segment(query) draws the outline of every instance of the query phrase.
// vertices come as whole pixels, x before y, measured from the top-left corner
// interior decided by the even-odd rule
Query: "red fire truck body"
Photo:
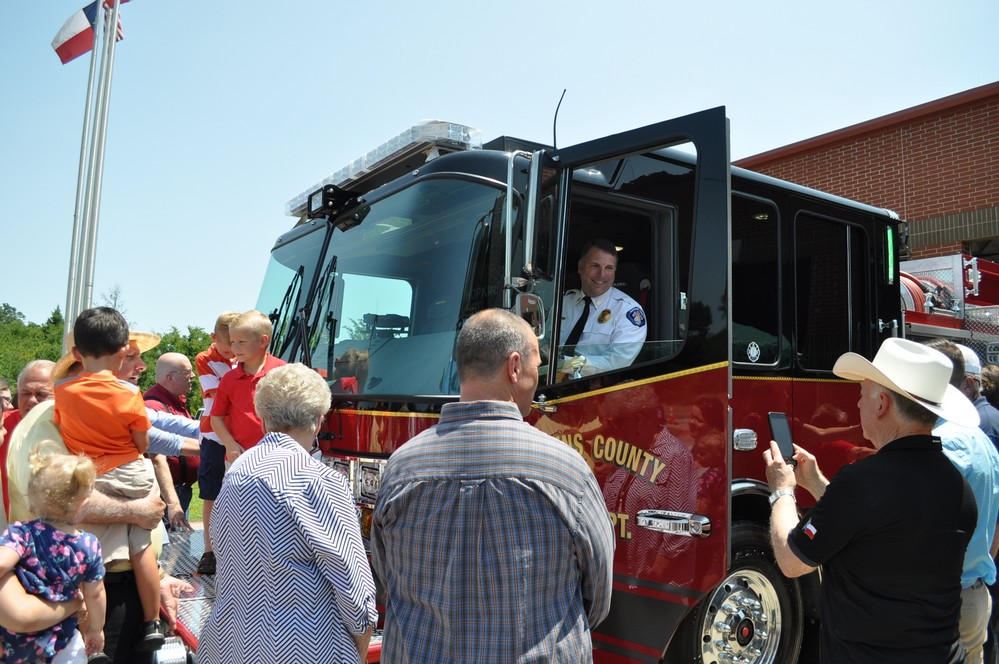
[[[441,122],[420,125],[289,202],[289,212],[300,220],[277,241],[257,306],[274,320],[273,354],[317,368],[333,386],[334,404],[320,435],[323,460],[349,477],[362,513],[362,532],[367,536],[382,467],[393,451],[436,422],[441,404],[458,399],[453,353],[456,335],[466,317],[489,306],[511,308],[533,323],[544,360],[531,424],[568,444],[588,461],[600,483],[617,539],[611,614],[593,634],[597,662],[797,662],[807,622],[815,617],[816,575],[787,580],[774,564],[767,533],[769,506],[761,452],[771,439],[767,412],[788,412],[795,441],[816,454],[826,474],[873,451],[861,436],[857,411],[858,386],[832,376],[831,365],[846,350],[872,357],[883,338],[903,333],[899,291],[899,220],[891,213],[730,166],[725,110],[719,108],[560,150],[502,137],[480,148],[473,130]],[[601,349],[560,347],[562,293],[578,285],[576,263],[584,241],[605,237],[620,247],[616,286],[642,304],[648,323],[648,336],[631,363],[609,371],[594,371],[588,359]],[[809,496],[799,491],[799,505],[810,505]]]

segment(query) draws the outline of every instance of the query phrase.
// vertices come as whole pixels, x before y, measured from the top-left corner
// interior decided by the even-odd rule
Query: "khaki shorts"
[[[112,498],[134,499],[146,497],[153,488],[155,481],[151,460],[143,458],[115,468],[97,477],[95,483],[95,489]],[[128,560],[131,555],[138,554],[151,544],[151,532],[133,524],[97,524],[87,523],[84,529],[97,536],[101,544],[103,560],[105,565],[118,560]]]

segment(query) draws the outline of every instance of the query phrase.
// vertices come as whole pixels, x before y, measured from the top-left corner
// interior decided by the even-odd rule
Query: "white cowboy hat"
[[[891,338],[884,340],[872,363],[859,354],[848,352],[839,357],[833,368],[834,375],[851,380],[870,380],[918,403],[940,417],[964,426],[978,426],[980,421],[976,407],[958,389],[949,384],[953,369],[952,361],[944,354],[927,346],[906,339]]]
[[[51,374],[53,382],[58,381],[66,377],[67,372],[75,361],[72,351],[74,345],[74,335],[71,330],[65,337],[65,346],[71,350],[64,355],[54,364]],[[129,341],[135,343],[139,350],[140,354],[144,353],[156,347],[160,342],[160,337],[155,334],[141,332],[129,331]]]

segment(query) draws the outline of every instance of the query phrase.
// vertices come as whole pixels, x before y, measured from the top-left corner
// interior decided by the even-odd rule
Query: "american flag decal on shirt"
[[[803,531],[809,539],[813,539],[817,531],[813,524],[810,520],[806,522],[804,528],[803,526]]]

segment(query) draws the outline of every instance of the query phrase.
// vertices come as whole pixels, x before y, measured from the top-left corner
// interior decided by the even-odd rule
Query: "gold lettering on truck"
[[[602,460],[627,469],[646,480],[651,484],[655,483],[659,475],[666,467],[666,463],[651,453],[636,446],[622,439],[598,435],[593,438],[591,447],[594,460]]]

